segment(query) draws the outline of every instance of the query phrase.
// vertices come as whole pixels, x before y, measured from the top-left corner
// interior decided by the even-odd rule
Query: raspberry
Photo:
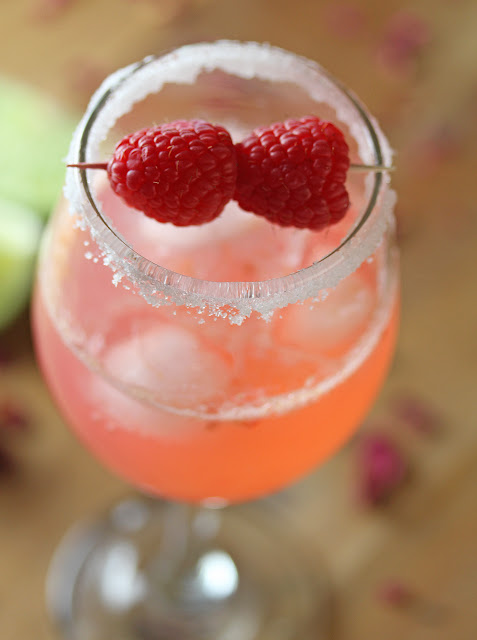
[[[244,210],[263,216],[272,222],[280,225],[319,230],[342,219],[349,207],[349,198],[345,185],[349,164],[348,146],[341,131],[335,126],[314,116],[307,116],[297,120],[289,120],[266,127],[260,127],[240,143],[236,144],[238,169],[237,182],[234,198]]]
[[[235,149],[227,129],[200,120],[186,121],[181,120],[149,128],[145,128],[127,136],[118,142],[113,156],[108,163],[79,163],[71,166],[106,169],[112,189],[131,207],[141,210],[144,214],[161,222],[169,222],[179,226],[198,225],[211,221],[219,215],[234,193],[237,168]]]

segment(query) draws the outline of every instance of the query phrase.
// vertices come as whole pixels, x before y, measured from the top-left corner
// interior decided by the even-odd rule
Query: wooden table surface
[[[403,298],[402,329],[394,367],[364,431],[374,430],[397,441],[411,469],[408,480],[380,507],[364,507],[353,496],[359,438],[307,480],[289,490],[286,501],[291,515],[326,557],[337,598],[334,640],[474,640],[477,636],[477,289],[476,285],[477,215],[476,143],[477,139],[477,3],[473,0],[362,1],[336,2],[316,0],[199,0],[193,3],[152,0],[80,1],[17,0],[0,7],[0,69],[43,87],[71,107],[82,109],[88,96],[105,74],[114,68],[167,47],[201,39],[232,38],[268,41],[317,60],[355,90],[379,119],[397,152],[394,184],[399,194],[398,215],[402,252]],[[14,356],[11,363],[0,365],[0,400],[11,400],[24,407],[31,425],[28,429],[0,437],[16,463],[12,472],[0,475],[0,640],[44,640],[56,637],[43,605],[44,577],[53,550],[67,527],[124,494],[128,487],[101,468],[74,440],[54,407],[34,363],[27,320],[24,316],[0,338]],[[438,428],[429,434],[397,415],[405,396],[437,417]],[[390,580],[403,584],[417,597],[411,607],[387,602],[379,595]]]

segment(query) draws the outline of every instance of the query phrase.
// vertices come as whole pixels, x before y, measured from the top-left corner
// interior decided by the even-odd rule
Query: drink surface
[[[397,327],[397,285],[394,271],[389,269],[384,246],[321,300],[295,304],[277,311],[268,321],[252,316],[238,326],[216,316],[193,317],[186,308],[153,308],[140,297],[116,282],[86,230],[82,232],[64,210],[60,210],[44,248],[34,312],[36,340],[41,365],[59,406],[78,436],[107,466],[143,489],[174,499],[193,501],[220,498],[230,502],[258,497],[287,485],[335,452],[357,428],[372,403],[386,373],[394,346]],[[194,264],[202,277],[247,279],[302,266],[331,249],[340,233],[339,228],[323,233],[278,229],[247,214],[234,211],[220,223],[191,231],[166,227],[125,209],[113,195],[105,210],[143,253],[160,252],[162,260],[193,275]],[[67,281],[69,286],[60,285],[61,304],[55,303],[55,283]]]

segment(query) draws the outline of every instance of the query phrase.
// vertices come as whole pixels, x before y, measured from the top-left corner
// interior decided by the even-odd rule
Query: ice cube
[[[229,363],[225,354],[184,328],[165,323],[157,327],[150,327],[127,337],[110,347],[104,359],[104,366],[109,375],[117,379],[119,383],[135,389],[135,393],[145,396],[146,401],[177,409],[201,410],[225,398],[231,375]]]
[[[171,223],[161,223],[128,206],[105,184],[98,184],[97,188],[98,196],[105,215],[110,218],[114,226],[133,248],[147,258],[168,268],[174,268],[176,256],[196,250],[202,251],[211,245],[211,238],[215,246],[227,239],[240,234],[259,222],[256,217],[242,211],[234,201],[229,202],[219,217],[207,224],[182,227],[175,226]]]
[[[162,410],[137,399],[120,390],[104,379],[92,376],[88,396],[92,408],[90,414],[91,421],[111,431],[122,429],[149,436],[166,436],[170,439],[184,437],[184,434],[201,428],[202,423],[193,418]]]
[[[209,223],[201,225],[195,225],[184,227],[178,227],[170,223],[160,224],[150,218],[143,216],[142,224],[146,233],[140,234],[146,239],[151,233],[165,245],[171,247],[183,249],[193,249],[210,245],[211,237],[216,242],[226,239],[241,233],[245,230],[255,226],[257,220],[252,216],[242,211],[235,201],[230,201],[220,215],[216,219]]]
[[[268,220],[243,213],[257,219],[254,227],[243,232],[238,241],[230,242],[224,253],[225,260],[231,265],[230,269],[234,269],[232,279],[240,281],[260,281],[284,276],[297,271],[306,266],[305,257],[310,231],[291,227],[284,227],[270,224]]]
[[[111,219],[113,226],[137,252],[153,262],[178,273],[206,280],[219,281],[257,281],[282,276],[296,271],[307,265],[306,251],[311,233],[307,230],[279,227],[258,216],[242,211],[235,201],[229,202],[220,216],[208,224],[179,227],[169,223],[164,224],[128,207],[104,184],[98,188],[98,195],[106,216]]]
[[[245,212],[239,212],[243,218],[250,220],[248,224],[237,225],[233,235],[209,239],[209,246],[207,250],[203,248],[189,252],[188,256],[193,265],[193,276],[204,279],[218,281],[260,281],[283,276],[297,271],[305,265],[304,258],[310,231],[292,228],[286,228],[271,224],[264,218]]]
[[[340,348],[348,348],[355,339],[364,331],[373,311],[375,303],[375,293],[371,283],[359,273],[355,272],[340,282],[336,288],[329,291],[324,299],[318,302],[293,305],[284,313],[284,323],[280,330],[281,338],[288,342],[305,349],[319,350],[325,352],[331,352]]]

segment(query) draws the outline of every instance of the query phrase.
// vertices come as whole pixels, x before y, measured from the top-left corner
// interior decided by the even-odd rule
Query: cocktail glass
[[[383,383],[394,349],[398,320],[398,261],[394,238],[393,195],[386,171],[350,171],[347,184],[353,204],[343,221],[321,232],[278,227],[240,209],[232,200],[218,220],[199,227],[179,228],[158,223],[125,206],[110,190],[104,172],[68,168],[64,195],[50,223],[42,246],[34,305],[34,334],[39,361],[56,403],[79,438],[101,462],[149,496],[130,498],[112,508],[102,520],[67,537],[53,561],[49,582],[50,603],[66,638],[98,640],[106,637],[179,640],[326,637],[327,602],[322,573],[305,560],[287,518],[274,514],[266,502],[249,503],[286,487],[332,455],[357,429]],[[120,70],[107,79],[93,97],[73,139],[68,162],[97,162],[109,157],[117,141],[127,133],[163,121],[198,118],[225,125],[237,142],[254,127],[312,113],[335,123],[345,133],[353,164],[389,167],[392,158],[386,139],[360,102],[315,63],[265,44],[225,42],[190,45]]]

